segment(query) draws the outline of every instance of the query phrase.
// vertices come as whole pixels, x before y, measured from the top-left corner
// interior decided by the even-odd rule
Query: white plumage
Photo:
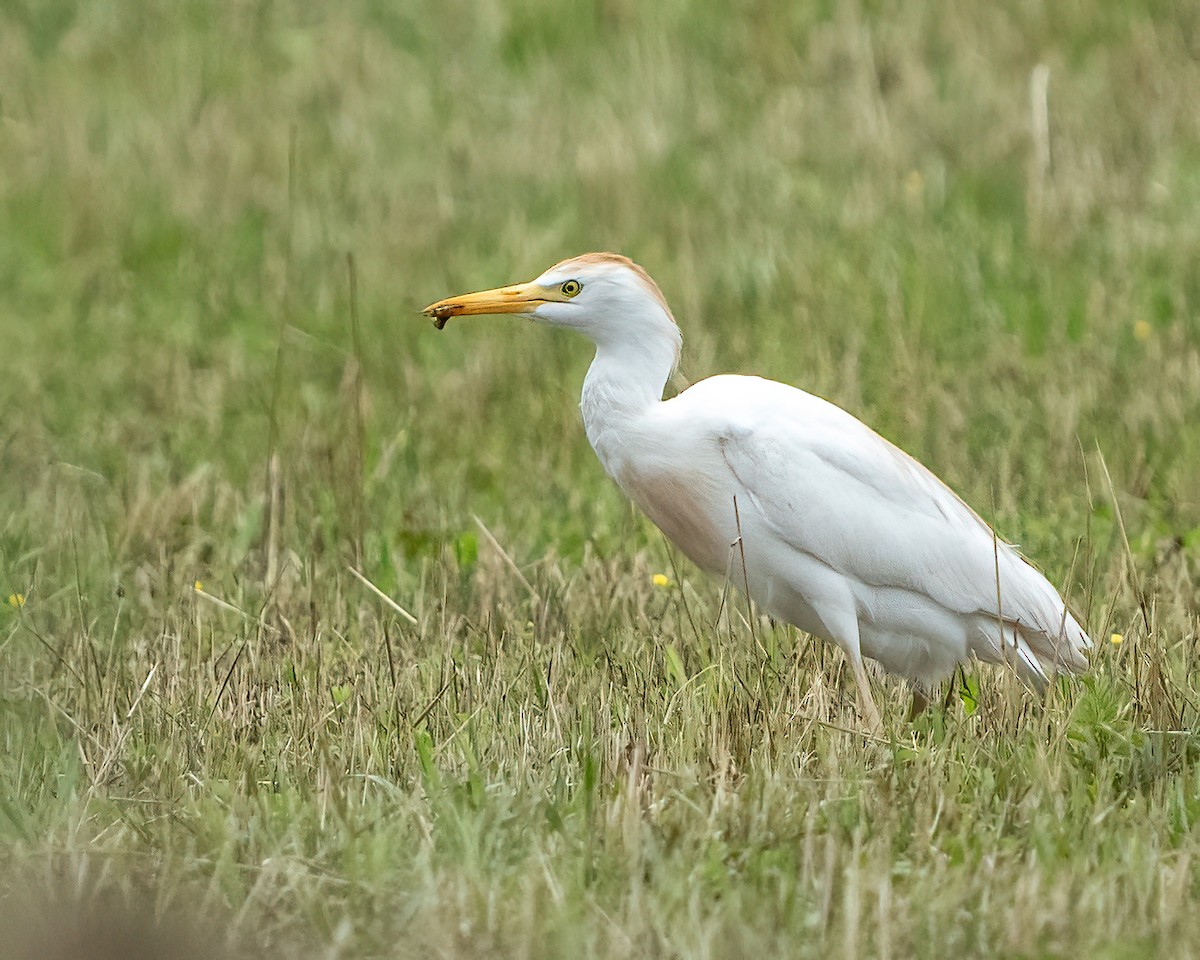
[[[1049,582],[930,471],[837,406],[785,384],[750,376],[714,376],[663,402],[661,394],[679,356],[681,335],[658,288],[641,267],[615,254],[590,254],[557,264],[533,282],[440,301],[425,309],[441,326],[450,315],[515,312],[549,324],[575,328],[596,342],[597,353],[585,380],[581,408],[588,438],[609,475],[695,564],[748,590],[763,611],[841,646],[851,661],[868,720],[879,723],[861,660],[868,657],[913,683],[920,704],[928,691],[967,659],[1010,663],[1023,679],[1039,690],[1056,670],[1084,671],[1090,640]]]

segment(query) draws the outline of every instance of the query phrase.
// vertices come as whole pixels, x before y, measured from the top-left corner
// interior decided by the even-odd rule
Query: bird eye
[[[572,298],[579,294],[583,288],[579,281],[572,279],[561,284],[560,291],[565,297]]]

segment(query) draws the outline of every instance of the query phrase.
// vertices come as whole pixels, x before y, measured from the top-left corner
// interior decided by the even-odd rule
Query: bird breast
[[[731,548],[737,540],[737,523],[734,510],[734,491],[729,488],[727,470],[718,462],[709,463],[702,445],[697,444],[686,452],[678,450],[682,437],[644,442],[611,465],[610,474],[626,494],[692,562],[709,573],[720,575],[727,572]]]

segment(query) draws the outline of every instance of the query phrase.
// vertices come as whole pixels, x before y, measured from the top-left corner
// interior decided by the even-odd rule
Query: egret
[[[932,689],[969,659],[1009,664],[1028,685],[1041,692],[1058,669],[1074,674],[1086,670],[1090,639],[1049,581],[929,470],[840,407],[794,387],[754,376],[714,375],[663,401],[663,390],[681,355],[682,335],[658,286],[641,266],[615,253],[592,253],[562,261],[529,282],[442,299],[424,309],[440,329],[455,315],[516,314],[548,325],[576,330],[592,340],[597,350],[582,387],[581,410],[586,434],[606,472],[679,549],[699,567],[744,588],[763,611],[842,648],[851,665],[865,722],[877,728],[880,721],[863,660],[872,659],[913,686],[913,716],[926,706]]]

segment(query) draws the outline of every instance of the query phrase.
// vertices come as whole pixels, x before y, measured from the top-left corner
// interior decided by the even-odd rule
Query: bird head
[[[598,342],[616,338],[630,339],[648,326],[675,328],[674,320],[660,290],[643,268],[623,256],[611,253],[590,253],[557,263],[531,281],[443,299],[428,306],[423,311],[440,330],[451,317],[473,315],[517,314],[541,323],[578,330]]]

